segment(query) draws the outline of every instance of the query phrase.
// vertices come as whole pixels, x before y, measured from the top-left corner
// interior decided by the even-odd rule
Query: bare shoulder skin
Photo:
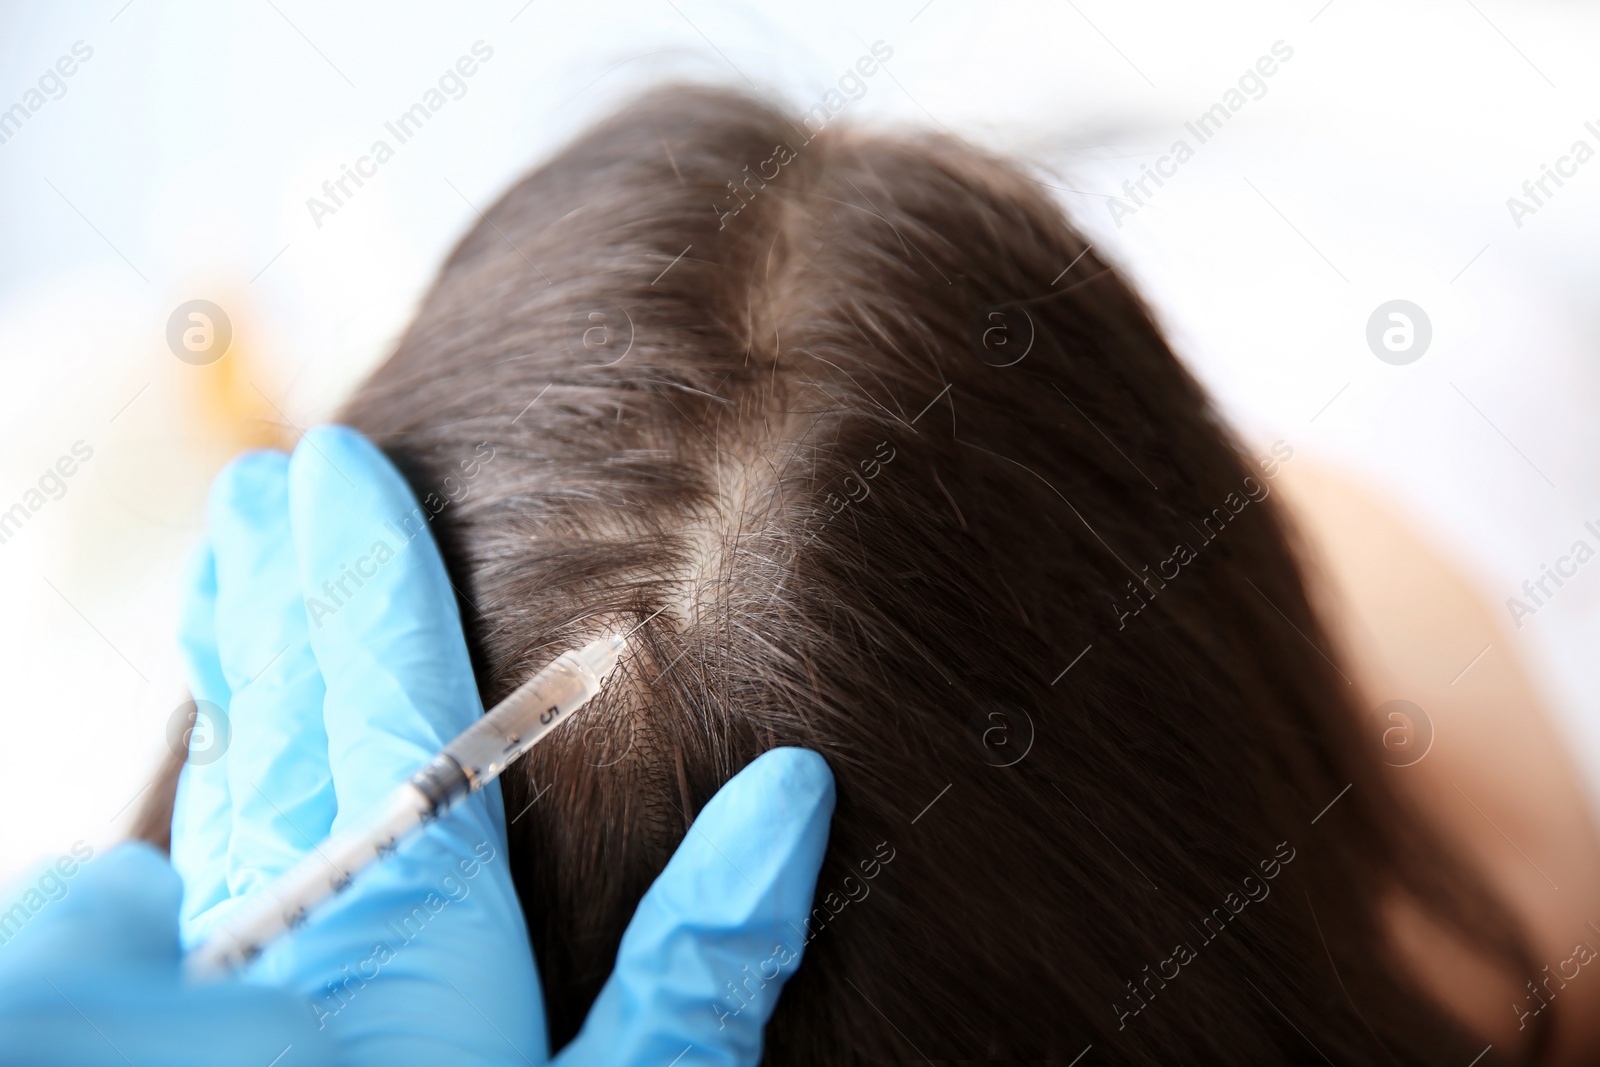
[[[1406,901],[1397,899],[1389,908],[1398,955],[1463,1023],[1503,1050],[1522,1048],[1533,1020],[1522,1015],[1549,1009],[1557,1016],[1550,1063],[1587,1062],[1600,1047],[1600,842],[1576,764],[1567,754],[1558,726],[1516,653],[1507,628],[1453,562],[1444,558],[1398,507],[1330,470],[1304,459],[1284,466],[1274,484],[1302,539],[1312,596],[1340,648],[1329,651],[1360,692],[1359,701],[1374,739],[1390,728],[1391,754],[1389,775],[1504,900],[1523,926],[1541,969],[1530,975],[1512,975],[1479,959]],[[1419,707],[1432,729],[1431,746],[1422,754],[1427,730],[1406,716],[1372,715],[1381,705],[1399,698]]]

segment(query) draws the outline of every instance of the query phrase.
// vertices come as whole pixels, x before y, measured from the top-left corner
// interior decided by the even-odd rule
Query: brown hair
[[[1279,454],[1247,461],[1134,294],[1022,172],[948,138],[805,130],[765,104],[717,90],[660,90],[582,137],[510,191],[456,249],[403,341],[344,413],[394,458],[422,497],[458,589],[486,705],[602,626],[647,619],[623,672],[575,726],[554,736],[504,779],[514,871],[542,971],[554,1042],[570,1039],[606,975],[633,908],[706,799],[743,764],[777,744],[817,748],[835,771],[839,800],[801,967],[768,1028],[766,1064],[1042,1058],[1146,1061],[1467,1063],[1480,1048],[1402,976],[1385,939],[1376,901],[1396,888],[1414,895],[1493,957],[1533,969],[1509,924],[1376,774],[1267,489]],[[742,974],[729,974],[729,997],[706,1012],[736,1010]]]

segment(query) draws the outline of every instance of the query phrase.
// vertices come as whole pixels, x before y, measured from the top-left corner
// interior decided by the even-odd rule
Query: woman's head
[[[1497,930],[1478,895],[1448,890],[1449,869],[1403,816],[1357,745],[1346,682],[1329,660],[1269,490],[1291,447],[1245,459],[1132,293],[1024,173],[949,139],[812,130],[755,101],[714,91],[658,92],[583,137],[508,193],[456,250],[395,354],[356,395],[344,417],[388,450],[424,500],[458,588],[486,702],[502,697],[551,657],[606,629],[642,623],[620,672],[575,725],[554,735],[505,779],[513,865],[550,999],[553,1038],[570,1036],[606,974],[635,903],[716,787],[764,749],[793,743],[822,751],[838,778],[838,809],[811,923],[789,946],[807,954],[770,1027],[767,1063],[822,1063],[914,1059],[1070,1059],[1090,1044],[1113,1059],[1342,1060],[1420,1062],[1478,1051],[1393,974],[1375,902],[1395,889],[1427,898],[1463,928]],[[764,962],[755,958],[706,1012],[735,1011]],[[1514,938],[1485,933],[1485,951],[1514,955]]]

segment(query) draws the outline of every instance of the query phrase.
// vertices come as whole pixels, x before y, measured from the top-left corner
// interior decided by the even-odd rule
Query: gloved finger
[[[205,700],[225,709],[231,700],[231,690],[224,675],[218,650],[215,623],[218,590],[215,554],[208,538],[195,553],[189,563],[179,626],[179,647],[190,694],[195,700]]]
[[[290,460],[290,504],[302,586],[306,589],[311,642],[328,687],[324,716],[338,802],[337,828],[360,815],[421,767],[436,751],[479,717],[482,710],[457,610],[455,593],[429,531],[429,516],[401,476],[376,447],[348,427],[324,426],[308,431]],[[495,812],[503,841],[503,810],[499,804],[478,807]]]
[[[196,717],[190,727],[190,737],[176,739],[191,752],[180,773],[171,828],[171,860],[185,887],[179,926],[186,926],[191,920],[227,898],[226,861],[231,822],[226,766],[220,761],[226,750],[227,711],[232,695],[224,677],[216,642],[215,623],[217,588],[215,557],[208,540],[191,560],[179,628],[179,643]],[[201,736],[204,730],[212,731],[208,739]]]
[[[623,938],[616,965],[577,1038],[556,1058],[559,1065],[736,1065],[752,1067],[760,1060],[762,1035],[783,984],[799,965],[805,942],[804,930],[825,848],[834,804],[834,781],[823,758],[805,749],[781,748],[766,752],[729,781],[702,811],[668,865],[644,897]]]
[[[227,877],[230,893],[237,898],[263,888],[326,836],[333,821],[335,803],[322,720],[324,685],[310,645],[290,526],[287,455],[260,450],[237,458],[218,477],[212,489],[209,519],[218,572],[217,633],[220,661],[232,694],[229,716],[232,737],[225,759],[233,821],[228,850]]]

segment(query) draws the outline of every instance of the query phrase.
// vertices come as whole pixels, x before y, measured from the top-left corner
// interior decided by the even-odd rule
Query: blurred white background
[[[19,502],[78,441],[93,454],[0,548],[6,705],[0,737],[1,876],[82,838],[98,846],[122,833],[163,751],[166,722],[184,697],[173,641],[182,568],[201,532],[207,483],[231,454],[321,420],[391,348],[449,247],[520,174],[641,87],[673,76],[732,83],[809,107],[877,40],[894,54],[844,120],[939,127],[1030,161],[1099,248],[1142,283],[1178,348],[1252,442],[1279,439],[1381,485],[1469,568],[1496,609],[1600,519],[1595,239],[1600,235],[1600,158],[1582,165],[1518,227],[1505,202],[1583,139],[1600,151],[1596,7],[1552,0],[1305,0],[1199,5],[1172,0],[979,3],[963,0],[743,4],[711,0],[443,5],[252,0],[221,4],[110,0],[102,3],[0,5],[0,513]],[[1600,782],[1600,567],[1586,568],[1512,638],[1540,676],[1594,782]],[[494,57],[338,211],[315,224],[306,202],[357,157],[479,40]],[[165,342],[168,316],[191,299],[216,301],[233,320],[233,349],[212,367],[180,362]],[[1392,298],[1424,308],[1434,335],[1424,356],[1403,367],[1379,361],[1365,342],[1368,316]],[[1293,54],[1206,144],[1185,130],[1279,42]],[[1141,206],[1122,188],[1183,138],[1197,151]],[[75,73],[29,95],[76,48]]]

